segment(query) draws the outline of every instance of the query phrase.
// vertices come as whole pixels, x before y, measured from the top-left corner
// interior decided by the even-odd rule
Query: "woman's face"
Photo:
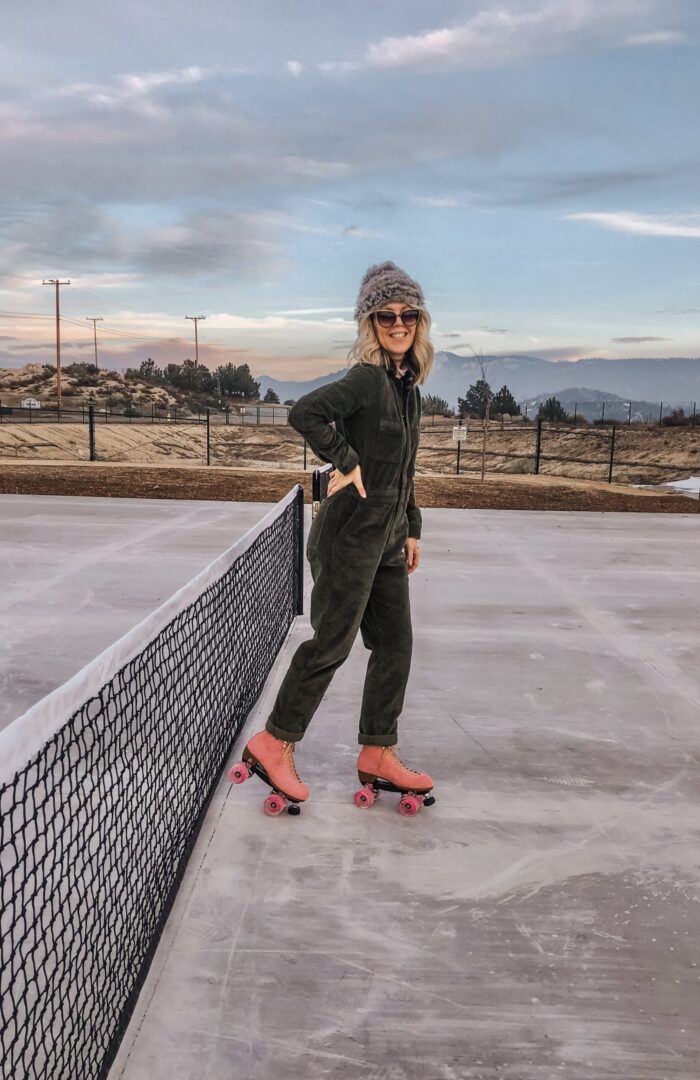
[[[381,346],[395,360],[400,361],[411,346],[415,338],[417,324],[412,326],[406,326],[400,321],[395,320],[393,325],[385,328],[380,325],[375,312],[372,317],[372,321],[376,335]],[[415,307],[399,302],[392,302],[382,306],[381,311],[398,313],[406,311],[417,311]]]

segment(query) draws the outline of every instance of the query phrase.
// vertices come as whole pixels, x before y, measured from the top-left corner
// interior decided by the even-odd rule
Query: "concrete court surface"
[[[700,1070],[700,618],[700,536],[695,516],[430,510],[424,514],[423,566],[410,581],[416,644],[399,748],[407,761],[434,773],[438,803],[411,820],[398,816],[395,796],[383,795],[371,810],[355,809],[355,731],[366,655],[360,643],[337,674],[297,754],[298,769],[313,791],[300,817],[265,818],[261,804],[268,789],[254,777],[242,787],[219,786],[110,1080],[503,1080],[697,1080]],[[262,726],[292,651],[308,633],[307,617],[298,620],[244,736]]]
[[[270,509],[267,504],[11,495],[0,495],[0,729],[6,726],[36,702],[65,681],[159,605],[236,540]]]

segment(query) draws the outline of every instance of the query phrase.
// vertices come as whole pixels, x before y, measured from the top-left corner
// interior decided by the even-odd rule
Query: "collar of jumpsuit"
[[[405,380],[409,388],[415,381],[417,372],[415,371],[413,366],[409,361],[405,354],[399,364],[392,360],[392,366],[389,372],[392,375],[398,380]]]

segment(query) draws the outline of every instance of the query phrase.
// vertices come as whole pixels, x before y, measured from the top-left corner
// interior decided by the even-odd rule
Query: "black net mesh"
[[[134,1005],[207,806],[234,741],[260,691],[300,604],[303,506],[298,495],[211,586],[204,591],[84,704],[0,793],[0,1075],[15,1080],[85,1080],[106,1076]]]

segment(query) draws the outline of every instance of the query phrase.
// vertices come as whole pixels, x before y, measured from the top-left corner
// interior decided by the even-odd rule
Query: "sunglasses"
[[[389,328],[394,326],[396,322],[400,320],[405,327],[411,327],[416,326],[420,316],[420,311],[413,309],[406,310],[398,314],[392,311],[377,311],[372,314],[381,328]]]

